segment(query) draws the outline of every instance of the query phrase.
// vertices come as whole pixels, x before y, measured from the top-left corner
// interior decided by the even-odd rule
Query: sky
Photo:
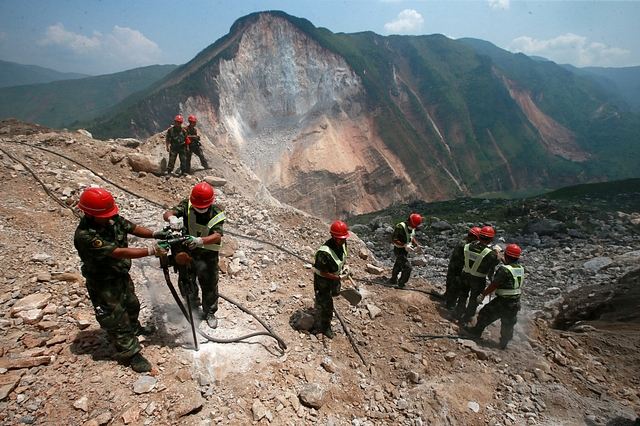
[[[277,10],[308,20],[317,27],[323,27],[333,32],[353,33],[371,31],[381,35],[418,35],[441,34],[453,39],[468,37],[486,40],[505,50],[544,57],[560,64],[569,64],[579,67],[619,67],[640,66],[640,1],[612,1],[563,0],[541,1],[506,0],[191,0],[187,2],[159,0],[0,0],[0,60],[50,68],[58,71],[95,75],[109,74],[155,64],[184,64],[227,33],[236,20],[253,12]]]

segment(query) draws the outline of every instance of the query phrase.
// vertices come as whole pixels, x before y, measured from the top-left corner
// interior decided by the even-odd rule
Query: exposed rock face
[[[243,33],[236,56],[229,60],[221,60],[218,83],[220,107],[218,119],[229,137],[219,139],[227,142],[279,200],[328,219],[380,209],[394,201],[401,201],[415,191],[401,164],[371,130],[370,117],[364,113],[361,101],[364,90],[360,80],[343,58],[325,49],[286,20],[272,15],[262,14],[257,22]]]

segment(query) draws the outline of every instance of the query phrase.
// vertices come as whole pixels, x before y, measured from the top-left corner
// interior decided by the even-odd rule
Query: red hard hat
[[[506,247],[505,251],[505,255],[512,257],[512,258],[519,259],[521,255],[521,248],[517,245],[515,244],[511,244]]]
[[[341,239],[345,239],[349,237],[350,233],[349,235],[348,227],[344,222],[340,221],[334,221],[331,226],[330,228],[330,232],[331,236],[337,238]]]
[[[184,120],[182,116],[180,115],[176,115],[174,119],[174,121],[182,123]]]
[[[87,189],[81,194],[77,207],[88,215],[100,218],[107,218],[116,215],[118,212],[118,208],[115,203],[113,196],[105,189],[92,187]]]
[[[409,215],[409,225],[413,228],[415,229],[416,228],[422,223],[422,217],[418,214],[414,214],[416,213]]]
[[[208,208],[213,202],[215,198],[214,190],[207,182],[202,182],[195,185],[191,192],[190,197],[190,201],[192,206],[196,208],[203,209]]]
[[[479,235],[482,237],[489,238],[491,239],[495,237],[495,233],[494,229],[490,226],[486,226],[482,228],[481,229]]]
[[[197,121],[196,117],[194,115],[190,115],[188,118],[188,121],[191,122],[196,123]]]
[[[481,228],[479,227],[474,227],[469,230],[469,234],[471,234],[478,238],[479,238],[481,232]]]

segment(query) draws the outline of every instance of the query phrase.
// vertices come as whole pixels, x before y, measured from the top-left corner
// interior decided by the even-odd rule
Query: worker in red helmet
[[[151,363],[140,354],[141,348],[136,336],[141,334],[146,335],[153,333],[156,328],[152,325],[142,326],[138,318],[140,306],[129,271],[131,266],[131,260],[148,256],[165,256],[167,247],[158,242],[147,248],[128,248],[127,236],[131,234],[141,238],[167,239],[167,231],[156,231],[134,224],[118,214],[118,208],[112,195],[104,189],[92,186],[82,192],[77,207],[84,213],[74,234],[74,245],[82,262],[81,270],[90,299],[94,308],[96,319],[102,329],[106,331],[109,340],[115,347],[118,359],[122,364],[130,366],[135,372],[149,372],[152,368]]]
[[[463,268],[460,278],[460,282],[453,295],[454,304],[453,313],[454,318],[460,320],[462,324],[468,323],[475,316],[476,310],[478,305],[476,299],[485,287],[487,278],[492,279],[496,267],[500,262],[497,252],[491,248],[491,244],[495,237],[495,230],[490,226],[485,226],[480,229],[478,240],[465,244],[463,251]]]
[[[481,337],[485,328],[497,320],[501,319],[501,332],[499,344],[501,349],[506,349],[509,342],[513,338],[515,324],[517,323],[517,315],[521,306],[520,302],[522,286],[525,274],[523,266],[518,263],[521,256],[521,248],[515,244],[509,244],[504,251],[504,265],[498,269],[490,285],[477,296],[477,303],[481,304],[486,296],[495,291],[496,297],[483,307],[478,314],[476,326],[464,329],[474,337]]]
[[[347,278],[347,266],[345,265],[347,257],[347,238],[350,236],[348,226],[343,222],[338,220],[333,222],[330,228],[330,232],[331,238],[324,243],[316,252],[314,256],[314,284],[315,304],[316,308],[319,312],[320,322],[320,332],[330,339],[334,337],[334,333],[331,326],[331,322],[333,317],[333,297],[338,296],[341,288],[341,281]]]
[[[202,150],[201,138],[199,134],[198,129],[196,126],[197,120],[193,114],[188,117],[188,127],[185,128],[186,133],[189,140],[189,148],[187,154],[187,167],[190,173],[192,172],[191,166],[191,162],[192,154],[196,154],[198,157],[203,168],[205,169],[209,169],[209,166]]]
[[[182,128],[183,118],[181,115],[176,115],[174,119],[174,124],[167,129],[165,139],[166,149],[169,154],[169,159],[167,165],[166,175],[168,178],[172,174],[177,156],[180,160],[180,172],[176,173],[178,177],[186,174],[189,172],[187,155],[189,151],[188,139],[186,130]]]
[[[223,227],[226,216],[224,212],[214,204],[215,194],[211,185],[205,182],[200,182],[193,187],[190,196],[163,214],[163,219],[169,223],[172,230],[177,231],[184,229],[191,238],[183,243],[192,260],[190,268],[178,267],[179,277],[179,287],[183,297],[189,297],[192,309],[198,309],[200,302],[196,279],[202,292],[202,315],[209,327],[215,329],[218,325],[218,321],[215,315],[218,309],[219,253],[222,246]]]
[[[406,221],[401,222],[397,224],[391,237],[391,241],[394,246],[394,254],[396,258],[392,271],[389,283],[397,286],[397,288],[404,288],[411,275],[412,267],[408,257],[411,252],[416,251],[423,252],[415,237],[416,228],[422,223],[422,217],[416,213],[412,213]],[[398,278],[398,273],[401,276]]]
[[[474,227],[469,229],[465,238],[458,243],[454,248],[451,254],[447,272],[445,292],[443,296],[445,301],[446,308],[450,310],[454,308],[455,304],[455,299],[454,295],[457,293],[461,275],[464,265],[464,246],[469,243],[476,241],[479,237],[481,229],[480,227]]]

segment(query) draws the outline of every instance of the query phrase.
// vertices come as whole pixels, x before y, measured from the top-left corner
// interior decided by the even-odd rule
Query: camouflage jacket
[[[172,148],[186,148],[186,140],[187,134],[184,128],[174,126],[169,127],[169,128],[166,132],[166,140]]]
[[[185,130],[187,136],[190,140],[192,145],[194,145],[198,146],[200,143],[200,136],[199,136],[197,127],[187,127],[183,130]]]
[[[206,235],[200,235],[189,228],[189,198],[183,200],[177,205],[172,208],[173,212],[176,217],[183,217],[184,223],[189,235],[204,237],[217,233],[223,236],[224,234],[223,228],[226,218],[223,211],[219,207],[214,204],[213,203],[205,213],[198,213],[197,211],[193,210],[192,214],[194,214],[196,224],[206,226],[213,219],[217,217],[221,219],[211,227]],[[200,248],[193,251],[195,256],[195,257],[211,255],[217,255],[217,252]]]
[[[84,278],[95,280],[103,280],[115,278],[127,274],[131,266],[131,260],[114,258],[109,256],[116,248],[128,248],[127,234],[133,234],[136,225],[116,214],[104,227],[85,217],[82,218],[74,234],[74,244],[82,262],[81,270]]]

